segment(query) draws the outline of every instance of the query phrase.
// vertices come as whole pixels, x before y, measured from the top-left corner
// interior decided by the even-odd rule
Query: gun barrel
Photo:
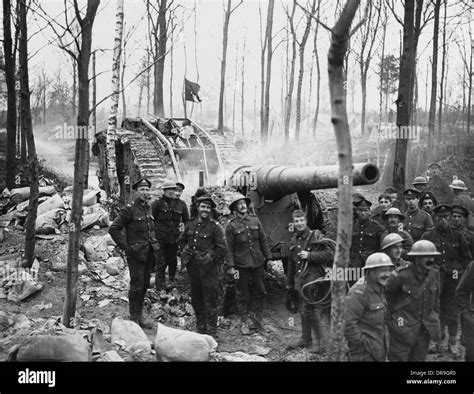
[[[337,188],[339,175],[339,165],[325,166],[295,167],[272,165],[262,165],[264,166],[246,167],[242,167],[233,174],[242,176],[243,171],[252,173],[255,178],[255,188],[265,199],[276,200],[288,194],[300,192],[307,192],[313,190],[322,189]],[[380,175],[379,169],[376,165],[369,163],[355,163],[353,173],[353,186],[372,184],[378,180]]]

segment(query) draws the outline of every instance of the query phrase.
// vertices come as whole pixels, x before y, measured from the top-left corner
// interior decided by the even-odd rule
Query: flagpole
[[[184,118],[187,119],[187,112],[186,105],[185,88],[185,78],[184,76],[183,83],[183,88],[182,95],[184,111]]]

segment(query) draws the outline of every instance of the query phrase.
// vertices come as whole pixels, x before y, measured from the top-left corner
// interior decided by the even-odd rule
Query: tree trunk
[[[19,63],[21,106],[21,125],[28,147],[28,164],[30,193],[28,209],[28,214],[25,226],[25,253],[23,263],[24,267],[31,268],[35,257],[35,228],[39,195],[38,172],[38,160],[36,154],[31,115],[28,64],[28,44],[27,21],[27,8],[25,0],[19,0],[19,27],[20,31],[19,42]]]
[[[72,115],[73,119],[75,119],[77,114],[77,101],[76,103],[77,95],[77,73],[76,62],[73,60],[72,64],[73,68],[73,78],[72,97]]]
[[[235,133],[236,105],[236,95],[238,79],[238,55],[237,57],[238,51],[238,45],[236,46],[235,65],[234,83],[233,86],[233,99],[232,120],[232,132]]]
[[[266,38],[267,55],[266,66],[265,88],[264,101],[264,115],[263,128],[261,134],[262,143],[264,150],[266,149],[268,137],[269,118],[270,104],[270,96],[271,74],[272,58],[273,54],[272,41],[273,14],[274,6],[274,0],[269,0],[267,15]]]
[[[292,109],[292,97],[294,86],[295,65],[296,61],[296,34],[294,24],[294,16],[296,8],[296,2],[294,2],[291,14],[288,18],[288,20],[292,38],[291,40],[292,50],[290,69],[288,80],[288,87],[287,94],[285,100],[285,106],[284,129],[284,142],[286,146],[289,142],[289,133],[291,117]]]
[[[413,99],[413,87],[412,83],[413,79],[414,63],[414,17],[414,0],[405,0],[404,20],[403,49],[400,66],[400,74],[398,96],[396,103],[397,105],[397,126],[401,135],[403,126],[408,127],[410,123]],[[393,186],[401,192],[405,189],[405,183],[406,165],[408,138],[396,138],[395,151],[393,174]],[[402,196],[399,196],[399,200],[403,201]]]
[[[107,135],[107,172],[106,176],[105,189],[108,195],[118,193],[118,182],[116,170],[116,157],[115,152],[117,120],[118,107],[120,87],[120,72],[123,30],[124,7],[124,0],[117,0],[116,21],[113,58],[112,71],[112,87],[111,106],[108,120]]]
[[[317,77],[316,84],[316,106],[313,123],[313,138],[316,138],[317,125],[319,113],[320,103],[320,96],[321,74],[319,58],[319,53],[317,47],[319,24],[316,24],[314,40],[314,52],[316,64]],[[318,6],[317,15],[319,21],[321,3],[319,2]]]
[[[316,0],[313,0],[311,7],[311,15],[307,16],[306,26],[299,47],[299,70],[297,87],[296,106],[296,114],[295,137],[296,141],[299,141],[300,136],[301,118],[301,104],[302,86],[304,74],[304,55],[306,43],[311,29],[312,16],[315,12]]]
[[[97,131],[97,120],[96,111],[97,93],[97,89],[96,68],[96,53],[95,50],[92,54],[92,73],[93,77],[92,84],[92,112],[91,112],[94,137],[95,139],[95,134]]]
[[[442,118],[443,114],[444,94],[444,84],[446,61],[446,33],[447,11],[447,1],[443,0],[444,6],[443,32],[442,56],[441,71],[440,84],[439,82],[440,92],[439,100],[438,119],[438,141],[440,141],[442,132]]]
[[[376,138],[377,150],[377,165],[380,169],[380,160],[379,155],[380,157],[379,142],[379,136],[381,129],[382,124],[383,104],[383,89],[382,91],[383,83],[384,68],[385,56],[385,47],[387,24],[382,22],[383,27],[382,40],[381,60],[380,65],[380,76],[379,99],[379,118],[377,134]],[[383,3],[384,16],[383,20],[387,20],[387,11],[385,3]],[[388,164],[384,163],[384,166]]]
[[[164,101],[163,90],[164,72],[166,51],[167,35],[166,16],[167,0],[160,0],[158,18],[158,30],[159,36],[157,41],[155,54],[157,57],[155,60],[156,63],[155,72],[154,101],[154,112],[157,117],[164,117]]]
[[[220,88],[219,97],[218,120],[218,125],[217,129],[219,133],[223,134],[224,120],[224,104],[225,82],[226,60],[227,55],[228,35],[228,30],[230,19],[231,12],[232,0],[227,0],[227,7],[225,11],[223,29],[223,48],[221,64],[221,69]]]
[[[82,206],[84,186],[84,170],[86,157],[87,139],[78,133],[75,150],[74,179],[71,218],[69,234],[66,280],[66,293],[62,318],[62,324],[67,327],[71,327],[71,319],[75,317],[77,296],[78,260],[82,214]],[[88,0],[86,15],[79,22],[81,29],[81,46],[77,56],[78,76],[79,93],[78,98],[78,108],[77,125],[79,130],[84,130],[88,129],[89,121],[89,66],[92,42],[92,30],[95,17],[100,0]],[[73,0],[77,8],[77,0]]]
[[[241,130],[242,138],[244,135],[244,105],[245,89],[244,91],[245,85],[245,57],[246,43],[246,39],[244,39],[243,50],[241,60]]]
[[[469,136],[470,134],[471,117],[472,103],[472,91],[473,69],[473,54],[472,52],[473,50],[471,45],[470,61],[469,66],[469,74],[468,95],[468,101],[467,108],[468,106],[467,117],[467,126],[466,131]],[[471,29],[469,30],[470,34],[471,43],[472,43],[474,39],[472,35],[472,31]]]
[[[173,80],[174,74],[173,76],[174,62],[174,54],[173,33],[174,29],[173,24],[173,20],[171,17],[171,35],[170,40],[172,44],[171,43],[170,54],[170,81],[169,86],[170,92],[169,90],[170,98],[170,111],[169,115],[172,119],[173,115]]]
[[[352,193],[353,175],[352,152],[350,133],[346,108],[345,76],[343,68],[345,55],[347,50],[351,24],[359,5],[359,1],[348,1],[345,6],[332,30],[331,39],[331,44],[328,55],[328,67],[332,120],[337,142],[339,163],[337,244],[333,267],[337,269],[344,269],[349,265],[352,228]],[[332,295],[330,340],[327,358],[331,361],[344,361],[345,357],[344,330],[345,322],[344,313],[345,307],[346,281],[332,281]]]
[[[430,104],[428,124],[428,138],[427,161],[430,162],[434,161],[434,149],[435,127],[436,106],[437,90],[437,77],[438,55],[439,20],[441,0],[436,0],[434,7],[434,16],[433,39],[433,53],[431,77],[431,89]]]
[[[124,79],[125,81],[126,61],[126,42],[123,43],[123,49],[122,47],[123,52],[121,57],[122,61],[122,68],[121,72],[120,81],[122,100],[122,110],[123,108],[122,117],[122,122],[127,116],[126,99],[125,88]]]
[[[17,105],[16,101],[15,74],[15,58],[13,55],[13,50],[11,26],[11,5],[10,0],[3,0],[3,13],[4,47],[5,69],[5,78],[7,89],[7,124],[6,167],[6,185],[10,190],[15,187],[16,151]]]

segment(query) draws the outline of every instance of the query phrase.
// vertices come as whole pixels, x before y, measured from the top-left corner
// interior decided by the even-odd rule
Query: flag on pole
[[[202,101],[199,96],[198,93],[200,89],[200,85],[196,83],[190,81],[185,78],[185,101],[191,101],[200,103]]]

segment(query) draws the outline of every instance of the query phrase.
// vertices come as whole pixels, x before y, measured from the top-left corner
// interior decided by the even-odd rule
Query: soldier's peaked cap
[[[161,187],[163,190],[168,189],[175,189],[177,187],[175,181],[165,180],[161,186]]]
[[[183,190],[185,189],[185,185],[184,184],[180,182],[176,182],[176,186],[182,188]]]
[[[470,216],[469,215],[469,212],[464,206],[460,205],[453,205],[452,208],[452,213],[457,213],[462,215],[466,217]]]
[[[207,194],[201,196],[196,199],[196,205],[198,205],[203,202],[208,203],[213,207],[216,207],[216,205],[212,198]]]
[[[435,162],[428,164],[427,168],[436,167],[438,167],[440,170],[441,168],[440,164],[439,164]]]
[[[370,208],[372,205],[372,203],[364,198],[362,199],[354,202],[354,205],[358,208],[366,207]]]
[[[132,185],[132,189],[135,190],[139,187],[142,186],[146,186],[150,188],[151,188],[151,182],[148,180],[144,178],[140,178],[139,180]]]
[[[450,205],[444,204],[439,204],[432,210],[437,214],[450,214],[452,211],[452,209]]]
[[[403,193],[405,196],[410,197],[414,197],[419,198],[420,194],[420,193],[417,189],[413,188],[407,188]]]

